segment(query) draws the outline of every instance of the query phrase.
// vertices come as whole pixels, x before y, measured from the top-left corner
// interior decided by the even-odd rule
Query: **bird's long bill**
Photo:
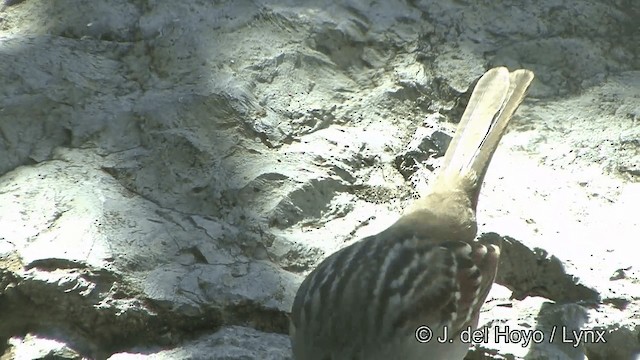
[[[473,179],[468,190],[471,199],[476,203],[482,182],[491,159],[501,139],[512,116],[522,101],[534,77],[532,71],[521,69],[510,73],[505,67],[498,67],[487,71],[479,80],[473,92],[453,138],[446,153],[442,169],[440,173],[441,182],[449,184],[461,179]]]

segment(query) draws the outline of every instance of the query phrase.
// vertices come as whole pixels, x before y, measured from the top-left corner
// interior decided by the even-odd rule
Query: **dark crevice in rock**
[[[501,260],[495,282],[508,288],[513,292],[512,298],[521,300],[529,296],[539,296],[562,303],[579,302],[585,304],[596,305],[600,300],[600,296],[597,291],[579,283],[578,279],[566,272],[560,259],[539,248],[530,249],[515,239],[505,236],[502,240]],[[481,238],[500,238],[499,234],[491,233],[481,234]]]
[[[0,299],[0,339],[4,342],[12,336],[24,336],[29,333],[42,335],[48,338],[60,340],[67,343],[77,351],[92,358],[103,358],[116,350],[159,337],[163,328],[156,317],[142,305],[135,305],[135,293],[108,279],[95,279],[101,275],[75,270],[70,271],[63,285],[58,277],[53,281],[37,278],[15,277],[12,286],[5,287]],[[129,298],[117,306],[118,299]]]
[[[247,301],[223,307],[211,308],[198,317],[185,316],[150,301],[136,300],[137,294],[130,289],[115,290],[119,285],[108,279],[92,279],[91,274],[76,270],[69,271],[69,289],[59,287],[55,281],[51,283],[31,278],[14,277],[9,282],[9,273],[1,274],[0,283],[12,283],[0,297],[0,343],[5,344],[10,337],[36,334],[67,343],[72,349],[90,358],[103,359],[114,353],[125,351],[139,344],[160,347],[172,347],[185,340],[195,339],[200,335],[217,331],[221,327],[232,325],[248,327],[267,332],[288,334],[288,318],[284,312],[274,309],[268,309]],[[116,305],[117,299],[126,299],[131,303]],[[110,274],[109,279],[114,280],[118,276]]]

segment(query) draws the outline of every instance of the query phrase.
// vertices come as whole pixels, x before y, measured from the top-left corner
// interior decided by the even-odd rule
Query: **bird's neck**
[[[430,191],[412,204],[398,222],[402,224],[410,224],[417,227],[418,233],[430,237],[442,238],[436,235],[443,234],[449,240],[473,241],[477,233],[476,212],[476,204],[475,191],[464,183],[453,183],[449,182],[447,186],[443,186],[444,182],[439,182],[432,184]]]

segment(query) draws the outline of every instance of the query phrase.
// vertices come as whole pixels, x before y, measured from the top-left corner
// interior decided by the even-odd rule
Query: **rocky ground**
[[[290,359],[287,315],[298,285],[315,264],[333,251],[389,225],[429,179],[469,95],[470,85],[488,68],[499,65],[533,70],[537,77],[494,158],[479,203],[480,231],[505,238],[500,274],[480,317],[490,336],[474,346],[467,359],[640,359],[640,267],[637,249],[640,194],[640,5],[636,0],[448,1],[205,1],[66,0],[5,0],[0,11],[0,355],[0,359]],[[515,338],[495,337],[508,327]],[[571,333],[582,330],[580,341]]]

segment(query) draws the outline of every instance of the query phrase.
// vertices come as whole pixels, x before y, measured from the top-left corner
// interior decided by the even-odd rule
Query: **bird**
[[[294,359],[303,360],[464,359],[471,344],[461,337],[462,332],[477,329],[480,310],[494,281],[500,256],[500,244],[477,241],[476,210],[480,191],[488,166],[512,116],[524,98],[534,76],[532,70],[520,69],[511,72],[505,67],[496,67],[489,70],[478,80],[452,139],[445,153],[442,165],[424,193],[405,209],[396,222],[381,232],[358,240],[330,255],[306,276],[295,295],[290,316],[290,337]]]

